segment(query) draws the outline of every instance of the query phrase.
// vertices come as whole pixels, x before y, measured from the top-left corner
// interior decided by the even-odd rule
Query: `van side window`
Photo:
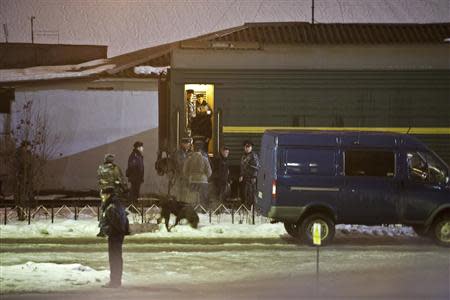
[[[409,178],[415,181],[424,182],[428,182],[434,184],[445,184],[448,176],[448,173],[445,166],[433,155],[431,153],[423,152],[407,152],[408,174]]]
[[[345,162],[345,176],[366,176],[389,177],[393,177],[395,174],[395,156],[394,152],[389,151],[367,150],[348,150],[344,152]]]
[[[335,175],[335,150],[311,149],[286,149],[285,160],[282,166],[287,174],[294,175],[314,175],[331,176]]]

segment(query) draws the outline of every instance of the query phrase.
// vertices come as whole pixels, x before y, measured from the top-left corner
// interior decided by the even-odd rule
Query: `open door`
[[[214,152],[214,146],[217,138],[216,129],[216,125],[214,105],[214,84],[185,84],[185,110],[186,126],[185,130],[186,136],[192,137],[201,136],[205,137],[208,143],[208,155],[212,156]]]

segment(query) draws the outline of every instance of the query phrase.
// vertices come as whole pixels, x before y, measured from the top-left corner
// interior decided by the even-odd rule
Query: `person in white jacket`
[[[190,192],[198,192],[198,199],[196,205],[199,204],[206,210],[208,210],[210,202],[208,196],[208,180],[212,173],[212,170],[208,158],[202,154],[203,145],[203,141],[199,140],[194,142],[194,152],[191,154],[189,156],[185,162],[183,168],[183,173],[186,178],[188,178],[189,182]]]

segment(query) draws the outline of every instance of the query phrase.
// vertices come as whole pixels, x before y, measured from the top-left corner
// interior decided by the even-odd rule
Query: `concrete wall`
[[[419,45],[369,46],[344,46],[340,45],[334,46],[264,46],[264,50],[215,50],[193,49],[175,49],[172,60],[172,68],[219,69],[308,69],[343,70],[415,70],[450,69],[450,45],[444,44],[442,45]]]
[[[56,84],[31,88],[23,88],[16,90],[16,99],[13,105],[13,124],[18,118],[18,112],[25,102],[29,100],[33,101],[33,108],[46,112],[50,122],[51,133],[61,140],[56,143],[54,155],[48,166],[48,179],[45,188],[58,189],[95,189],[97,185],[96,178],[96,169],[103,159],[104,153],[114,153],[118,164],[125,172],[127,160],[133,144],[137,140],[143,141],[146,172],[145,177],[145,182],[142,188],[142,192],[157,192],[165,189],[163,180],[154,171],[153,165],[156,159],[158,118],[157,109],[157,86],[155,81],[143,80],[116,80],[90,83]]]

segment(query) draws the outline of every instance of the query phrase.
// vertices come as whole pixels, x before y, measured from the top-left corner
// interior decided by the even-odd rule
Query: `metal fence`
[[[0,216],[3,225],[7,225],[9,222],[18,221],[21,214],[24,218],[24,221],[30,224],[35,221],[44,220],[54,223],[56,218],[74,219],[74,220],[95,218],[99,221],[101,200],[93,197],[91,198],[67,198],[63,200],[42,199],[37,201],[38,204],[34,207],[25,207],[15,206],[11,201],[3,200],[0,206]],[[256,213],[254,207],[247,207],[238,201],[227,201],[227,203],[220,203],[210,208],[206,208],[198,204],[194,208],[197,213],[207,219],[209,223],[220,223],[245,224],[268,223],[268,219]],[[140,198],[136,205],[130,204],[125,207],[129,214],[129,218],[135,223],[150,223],[154,221],[159,217],[161,210],[159,206],[159,200],[151,198]]]

